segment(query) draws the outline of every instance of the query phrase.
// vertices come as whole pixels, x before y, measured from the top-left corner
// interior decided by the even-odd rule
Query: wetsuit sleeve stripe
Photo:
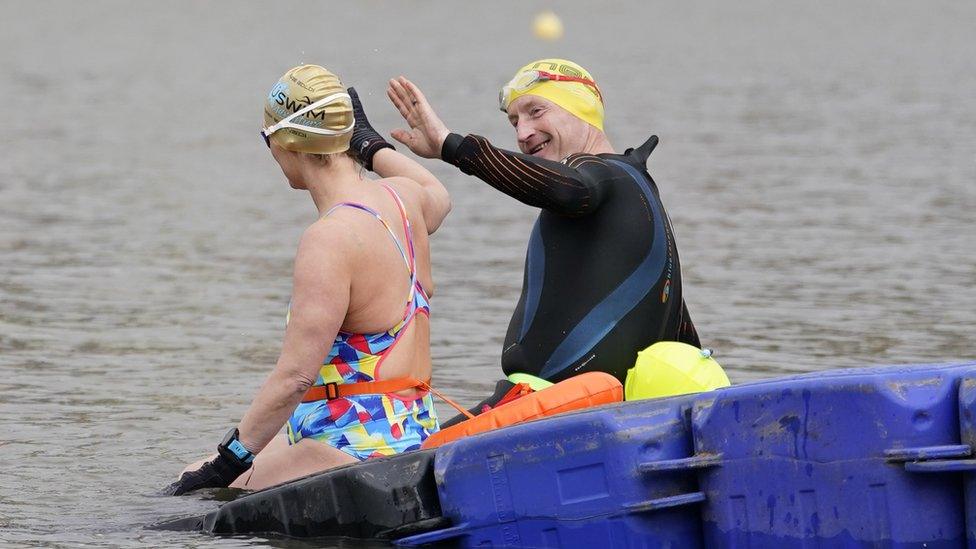
[[[473,159],[482,168],[485,180],[497,188],[505,187],[507,192],[515,193],[520,192],[525,182],[520,177],[521,175],[511,166],[499,161],[490,149],[483,148],[481,154],[477,157]]]
[[[481,136],[469,135],[461,139],[455,134],[450,134],[442,149],[442,157],[460,168],[464,173],[475,176],[502,192],[528,205],[545,209],[562,215],[577,216],[589,214],[597,208],[601,201],[603,193],[601,185],[579,171],[561,163],[541,159],[496,148]]]
[[[561,174],[557,171],[548,169],[544,166],[522,161],[518,155],[512,155],[510,162],[513,166],[517,167],[525,177],[534,176],[534,179],[544,184],[549,180],[553,184],[561,184],[575,188],[581,186],[574,176],[568,182],[565,175]],[[482,141],[481,145],[486,154],[489,154],[504,161],[505,157],[502,150],[494,148],[486,141]],[[555,166],[562,166],[560,163]],[[512,176],[518,176],[517,173]],[[572,176],[578,175],[574,173]]]
[[[492,167],[497,175],[495,179],[501,183],[513,182],[521,190],[527,193],[543,193],[546,183],[546,178],[533,173],[528,167],[515,161],[509,162],[495,150],[484,143],[482,144],[484,155],[488,160],[488,165]]]

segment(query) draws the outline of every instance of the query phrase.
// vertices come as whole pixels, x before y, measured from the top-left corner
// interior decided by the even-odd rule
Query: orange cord
[[[424,390],[428,390],[433,393],[469,419],[473,419],[475,416],[467,410],[449,398],[445,396],[432,387],[428,382],[421,382],[419,386]]]

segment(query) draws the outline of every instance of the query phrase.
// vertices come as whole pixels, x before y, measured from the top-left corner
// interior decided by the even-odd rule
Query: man
[[[699,339],[682,298],[680,268],[673,232],[654,182],[646,171],[646,160],[658,141],[655,135],[639,147],[616,155],[603,130],[604,105],[602,95],[591,75],[579,65],[562,59],[544,59],[522,67],[500,93],[500,107],[515,128],[520,154],[498,149],[481,136],[452,134],[435,113],[420,90],[404,77],[390,81],[388,95],[411,128],[394,130],[391,135],[421,157],[443,159],[525,204],[542,209],[529,239],[522,293],[507,332],[501,360],[505,375],[528,374],[554,382],[588,371],[610,372],[623,382],[639,351],[660,340],[682,341],[700,348]],[[501,400],[514,384],[500,381],[495,394],[474,409],[477,413]]]

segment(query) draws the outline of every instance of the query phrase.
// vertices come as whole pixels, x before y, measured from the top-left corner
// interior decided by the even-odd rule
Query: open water
[[[451,129],[484,134],[500,146],[515,146],[512,131],[496,108],[497,89],[517,67],[534,58],[562,55],[590,67],[605,92],[610,140],[622,151],[656,132],[662,141],[649,162],[675,226],[682,261],[686,299],[701,334],[735,382],[854,365],[972,359],[976,295],[976,56],[976,3],[947,1],[703,2],[386,2],[3,1],[0,40],[0,479],[0,545],[58,547],[293,546],[292,542],[145,531],[145,524],[214,507],[205,497],[152,498],[189,461],[208,451],[240,416],[277,357],[290,290],[290,267],[299,234],[316,216],[308,196],[289,189],[258,136],[263,96],[282,72],[301,61],[327,65],[360,90],[373,123],[387,130],[401,123],[383,93],[386,79],[403,73],[419,83]],[[433,345],[436,385],[466,404],[476,402],[498,379],[501,342],[520,287],[525,242],[536,212],[441,163],[427,162],[452,191],[455,208],[432,242],[438,291],[434,300]],[[562,16],[567,36],[559,42],[540,42],[529,31],[532,15],[551,6]]]

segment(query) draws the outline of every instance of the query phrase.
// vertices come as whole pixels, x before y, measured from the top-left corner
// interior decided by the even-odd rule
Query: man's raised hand
[[[409,126],[410,130],[396,129],[391,132],[392,137],[407,146],[413,153],[425,158],[440,158],[441,149],[445,139],[450,132],[434,111],[418,87],[404,77],[389,80],[387,94],[392,102]]]

